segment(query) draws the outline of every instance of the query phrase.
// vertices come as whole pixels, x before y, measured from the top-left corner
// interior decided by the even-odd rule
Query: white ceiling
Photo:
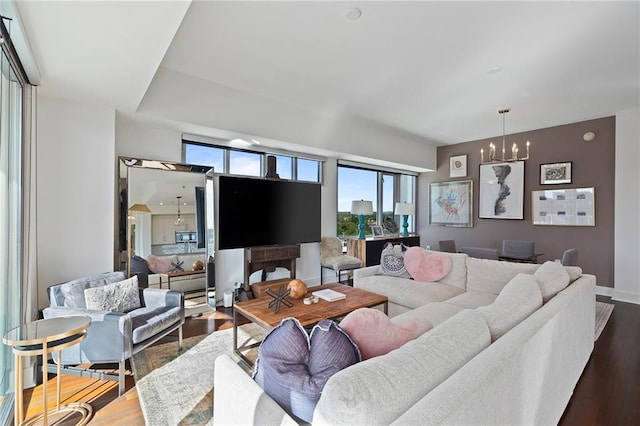
[[[497,110],[510,106],[511,112],[507,118],[507,134],[613,115],[620,111],[640,106],[640,2],[386,2],[250,2],[186,1],[98,2],[25,1],[16,3],[39,70],[30,70],[44,94],[104,104],[127,112],[270,138],[273,122],[282,127],[302,116],[329,117],[364,122],[407,134],[427,143],[448,144],[496,136],[502,133],[502,122]],[[344,16],[347,10],[355,5],[363,11],[360,19],[352,22]],[[238,115],[238,111],[252,112],[250,120]],[[185,94],[185,87],[195,87]]]

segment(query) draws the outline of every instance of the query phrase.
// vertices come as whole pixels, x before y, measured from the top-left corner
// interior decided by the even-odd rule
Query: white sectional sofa
[[[363,268],[355,272],[354,286],[388,296],[391,321],[417,316],[432,321],[434,328],[416,339],[387,354],[363,361],[338,372],[327,381],[313,415],[313,424],[456,424],[460,425],[479,424],[557,424],[593,349],[595,314],[595,276],[581,273],[580,268],[549,264],[545,265],[521,264],[469,257],[465,254],[446,253],[452,259],[452,269],[438,282],[427,283],[375,274],[379,267]],[[223,355],[216,360],[215,387],[225,392],[214,392],[214,424],[291,424],[295,423],[230,357]],[[569,285],[561,291],[557,284],[565,279]]]

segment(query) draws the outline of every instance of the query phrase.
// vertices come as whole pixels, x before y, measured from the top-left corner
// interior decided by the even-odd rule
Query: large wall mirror
[[[159,282],[159,286],[187,292],[207,291],[205,272],[198,267],[197,260],[205,263],[214,250],[213,192],[212,169],[208,167],[176,163],[120,157],[119,163],[117,243],[116,270],[126,270],[128,275],[134,274],[136,261],[144,259],[153,270],[155,261],[172,266],[164,282]],[[167,270],[161,270],[161,274],[167,274]]]

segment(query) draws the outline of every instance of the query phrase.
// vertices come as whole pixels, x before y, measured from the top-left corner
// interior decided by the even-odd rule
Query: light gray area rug
[[[164,425],[206,425],[212,420],[213,408],[214,360],[221,354],[232,354],[233,334],[232,328],[210,334],[183,339],[183,350],[178,354],[178,342],[173,342],[149,347],[132,357],[132,366],[136,383],[136,387],[146,424],[155,426]],[[254,324],[247,324],[239,328],[238,338],[240,344],[260,341],[265,333],[263,329]]]
[[[612,304],[596,301],[596,309],[595,332],[595,337],[594,341],[597,341],[605,327],[607,322],[609,319],[614,308],[614,305]]]

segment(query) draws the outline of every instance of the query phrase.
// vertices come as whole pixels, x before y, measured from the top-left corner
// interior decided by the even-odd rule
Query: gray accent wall
[[[480,149],[484,147],[486,159],[489,144],[492,140],[501,150],[502,134],[493,138],[437,147],[437,168],[435,172],[422,173],[418,180],[418,197],[417,220],[422,246],[430,245],[432,249],[437,249],[439,240],[454,239],[458,248],[463,246],[501,248],[503,239],[530,240],[535,242],[536,251],[544,253],[539,262],[560,258],[564,250],[570,248],[578,248],[578,264],[584,272],[596,275],[598,286],[614,287],[614,214],[615,192],[615,116],[508,135],[505,143],[509,154],[512,142],[517,142],[522,154],[527,139],[531,142],[530,158],[525,162],[524,205],[524,220],[490,219],[479,219],[478,213]],[[580,187],[595,187],[595,227],[569,226],[545,226],[532,224],[531,191],[536,190]],[[429,183],[434,182],[444,182],[473,179],[474,188],[473,201],[473,228],[461,228],[429,226]],[[540,185],[540,164],[572,161],[572,183],[559,185]],[[467,154],[467,178],[449,178],[449,157]],[[583,141],[583,134],[590,131],[596,133],[595,139],[589,142]]]

